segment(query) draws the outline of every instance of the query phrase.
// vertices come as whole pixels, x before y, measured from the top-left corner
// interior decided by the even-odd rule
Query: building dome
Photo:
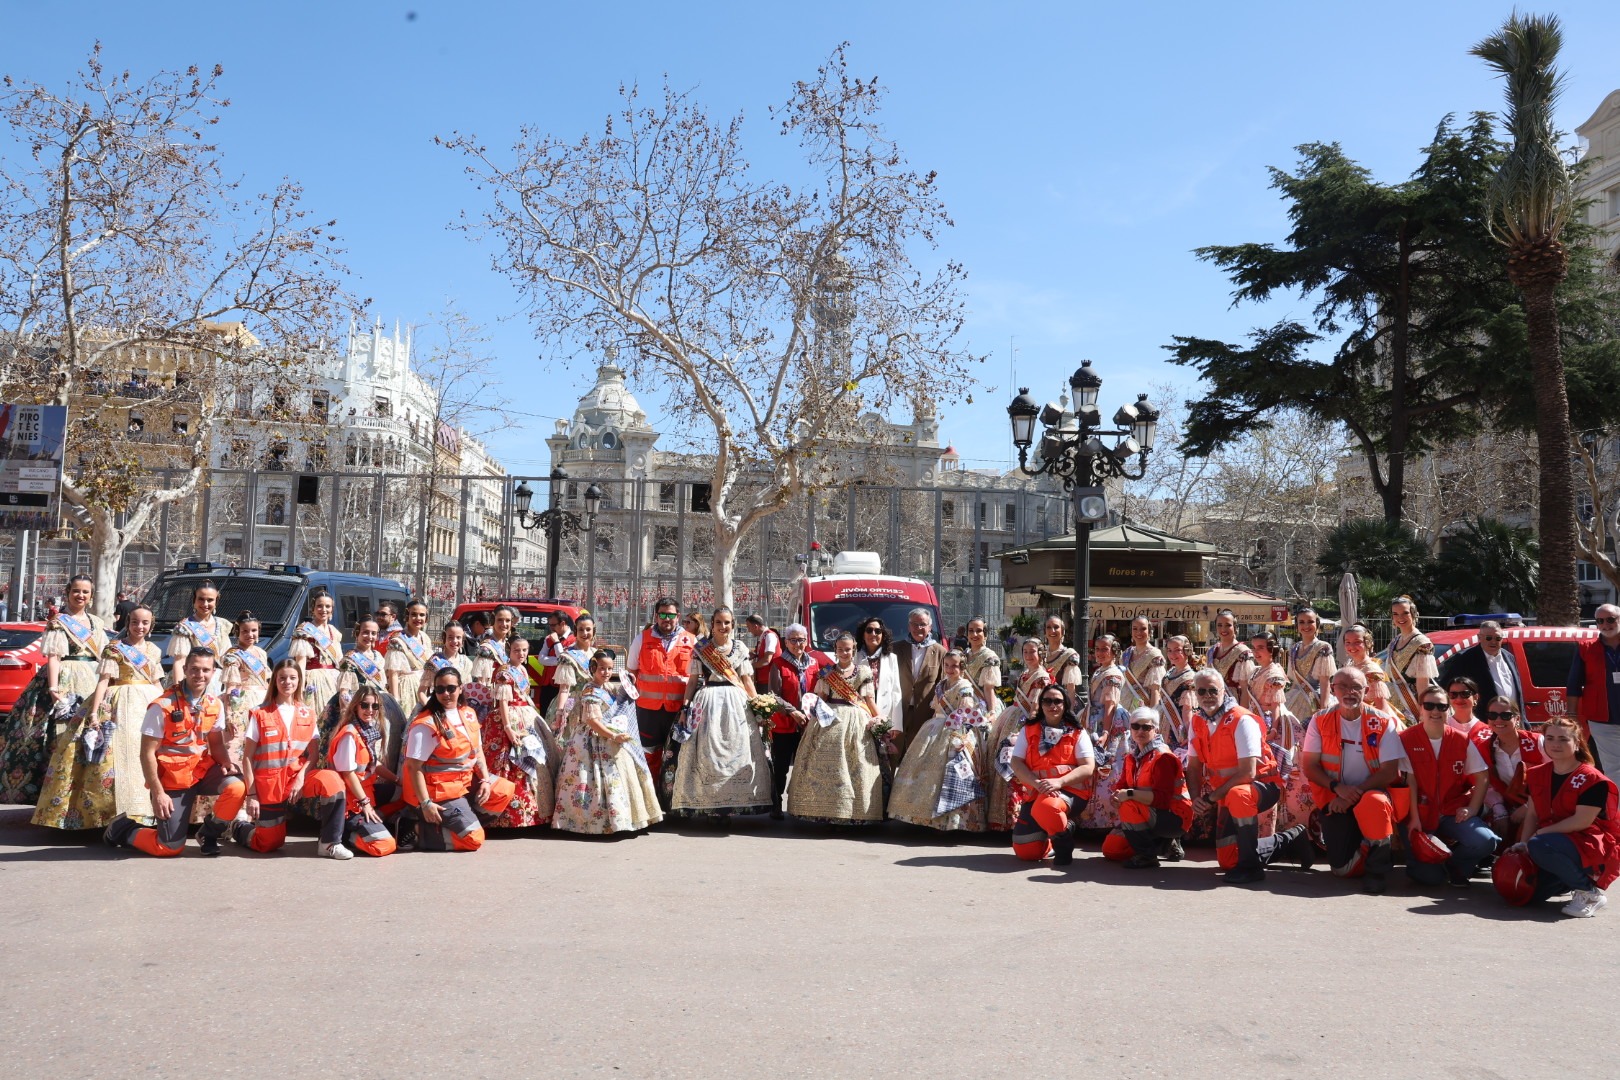
[[[598,430],[649,430],[647,416],[627,387],[625,372],[610,360],[600,367],[595,385],[579,400],[574,413],[575,428],[582,426]]]

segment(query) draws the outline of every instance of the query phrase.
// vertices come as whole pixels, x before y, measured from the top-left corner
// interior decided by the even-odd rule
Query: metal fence
[[[122,582],[140,592],[161,569],[200,559],[231,565],[283,563],[372,574],[400,580],[444,617],[461,601],[502,597],[542,597],[547,590],[546,535],[518,521],[514,490],[524,480],[535,490],[534,511],[545,509],[549,489],[545,477],[214,469],[195,493],[165,506],[124,560]],[[887,573],[922,578],[936,584],[946,634],[975,614],[1003,623],[1003,597],[996,551],[1066,533],[1069,502],[1060,494],[1015,487],[973,487],[966,484],[935,487],[860,485],[806,494],[745,535],[735,563],[734,598],[739,611],[758,612],[777,625],[790,618],[795,581],[809,568],[827,569],[833,555],[845,550],[877,551]],[[582,514],[584,490],[594,482],[604,496],[591,530],[564,539],[558,563],[558,596],[593,610],[607,640],[623,641],[647,619],[658,596],[675,596],[685,609],[708,610],[715,605],[712,520],[705,508],[709,485],[699,481],[570,476],[558,492],[560,506]],[[88,546],[67,534],[0,538],[0,574],[23,555],[23,601],[59,596],[68,575],[88,568]],[[178,485],[181,476],[159,473],[159,483]]]

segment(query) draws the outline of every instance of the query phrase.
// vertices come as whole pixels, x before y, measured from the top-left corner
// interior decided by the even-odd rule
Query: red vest
[[[1082,730],[1078,727],[1071,727],[1051,749],[1044,753],[1040,751],[1042,724],[1029,724],[1024,729],[1026,745],[1025,762],[1038,778],[1055,778],[1064,776],[1078,768],[1076,748]],[[1082,798],[1089,799],[1093,792],[1093,787],[1066,789]]]
[[[291,790],[291,785],[303,764],[307,750],[316,733],[315,711],[306,706],[298,705],[291,725],[284,725],[278,707],[262,706],[254,709],[251,715],[257,724],[259,736],[252,758],[254,781],[254,794],[263,806],[285,803],[297,794]]]
[[[1544,826],[1564,820],[1575,812],[1579,795],[1594,783],[1608,785],[1603,815],[1585,830],[1566,834],[1578,850],[1583,868],[1587,870],[1598,888],[1605,889],[1620,877],[1620,812],[1615,784],[1590,764],[1582,764],[1566,779],[1555,798],[1551,794],[1552,763],[1550,761],[1527,770],[1527,784],[1539,825]]]
[[[352,736],[355,749],[355,771],[361,781],[361,786],[368,799],[375,799],[375,778],[376,764],[357,725],[343,722],[330,737],[329,746],[333,751],[346,736]],[[345,782],[344,789],[348,814],[360,813],[359,804]],[[329,753],[327,765],[332,768]]]
[[[1318,730],[1322,745],[1320,765],[1337,783],[1342,776],[1343,737],[1339,711],[1336,707],[1314,714],[1310,722]],[[1376,773],[1379,767],[1379,747],[1382,740],[1389,736],[1394,727],[1393,718],[1364,704],[1361,715],[1362,737],[1361,741],[1363,756],[1369,772]],[[1334,797],[1330,790],[1312,782],[1310,786],[1317,807],[1326,807]]]
[[[1448,725],[1443,732],[1438,758],[1423,724],[1419,723],[1401,732],[1399,736],[1412,769],[1413,792],[1417,801],[1419,818],[1423,829],[1431,832],[1436,829],[1442,816],[1451,815],[1468,804],[1473,788],[1467,770],[1467,754],[1470,744],[1469,739],[1458,730]]]
[[[807,653],[808,662],[802,676],[787,660],[785,650],[775,658],[766,670],[776,673],[776,678],[771,682],[780,684],[779,700],[796,710],[801,703],[803,694],[814,684],[821,665]],[[798,730],[786,711],[778,711],[773,718],[773,731],[777,733],[791,733]],[[762,692],[766,691],[768,683],[755,687]]]
[[[1578,648],[1584,671],[1583,691],[1579,698],[1578,715],[1580,720],[1586,723],[1610,721],[1608,689],[1611,677],[1608,668],[1602,636],[1579,643]]]
[[[1539,734],[1521,729],[1519,733],[1519,751],[1521,759],[1511,780],[1502,780],[1496,767],[1495,754],[1499,741],[1487,725],[1475,732],[1474,743],[1486,763],[1489,784],[1506,802],[1510,809],[1523,805],[1528,799],[1525,776],[1529,768],[1547,761]]]
[[[555,680],[557,665],[548,666],[538,663],[538,654],[530,658],[529,666],[532,680],[536,686],[548,686],[555,685]],[[570,633],[559,641],[558,648],[563,649],[574,647],[575,642],[574,635]]]
[[[697,639],[685,629],[677,630],[666,653],[662,640],[649,626],[642,631],[636,674],[639,708],[677,712],[682,708],[685,692],[685,680]]]
[[[1192,828],[1193,810],[1180,760],[1169,750],[1156,750],[1142,757],[1140,766],[1136,756],[1127,751],[1123,760],[1120,788],[1151,787],[1154,794],[1152,806],[1157,809],[1170,811],[1180,818],[1185,828]]]
[[[1207,785],[1213,789],[1231,777],[1241,767],[1235,745],[1235,730],[1243,718],[1252,719],[1261,731],[1260,754],[1254,782],[1269,782],[1278,780],[1279,770],[1273,753],[1265,738],[1265,723],[1248,710],[1234,704],[1212,722],[1195,710],[1192,720],[1192,743],[1197,757],[1214,780]]]
[[[223,713],[220,700],[212,695],[205,695],[199,710],[193,711],[182,687],[173,687],[154,702],[162,712],[165,729],[156,753],[160,786],[166,791],[182,791],[190,788],[198,782],[214,763],[207,744],[207,734],[220,723]]]
[[[448,717],[441,723],[428,708],[419,712],[407,730],[407,735],[419,725],[433,730],[437,743],[429,758],[420,764],[429,800],[436,803],[448,801],[465,796],[471,790],[476,750],[470,733],[476,729],[476,718],[470,708],[462,707],[461,716],[465,732],[449,721]],[[414,783],[402,784],[407,805],[419,805]]]

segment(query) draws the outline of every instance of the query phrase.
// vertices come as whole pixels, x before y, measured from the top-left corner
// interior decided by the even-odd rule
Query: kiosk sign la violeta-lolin
[[[22,404],[0,404],[0,530],[38,530],[55,528],[58,523],[67,413],[66,406]]]

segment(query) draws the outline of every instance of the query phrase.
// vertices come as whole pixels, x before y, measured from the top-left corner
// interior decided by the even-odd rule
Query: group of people
[[[1313,611],[1300,611],[1287,649],[1268,632],[1240,641],[1232,612],[1216,616],[1216,641],[1202,658],[1182,636],[1155,645],[1147,619],[1134,621],[1128,646],[1105,634],[1094,639],[1089,677],[1056,615],[1022,646],[1009,704],[1002,701],[1003,672],[982,617],[966,623],[966,650],[935,641],[930,610],[912,610],[901,641],[875,616],[833,636],[830,656],[813,651],[806,626],[777,631],[750,615],[747,644],[727,607],[703,621],[664,598],[624,659],[597,644],[591,615],[556,627],[532,665],[513,610],[498,607],[478,634],[453,621],[432,638],[425,603],[360,618],[346,648],[328,595],[317,589],[285,659],[272,663],[258,643],[257,617],[220,618],[217,588],[199,585],[163,656],[150,640],[152,612],[136,605],[116,639],[90,610],[91,582],[75,577],[44,635],[45,665],[10,715],[0,751],[0,800],[35,802],[34,823],[62,829],[102,828],[109,843],[164,857],[180,854],[193,824],[201,852],[216,855],[226,837],[257,853],[280,849],[295,815],[314,819],[318,854],[338,860],[416,850],[477,850],[488,829],[540,826],[593,835],[641,832],[665,817],[761,814],[845,826],[896,820],[949,833],[1007,832],[1016,858],[1070,864],[1082,833],[1102,833],[1101,854],[1137,870],[1182,858],[1187,842],[1212,842],[1228,884],[1260,882],[1273,862],[1324,863],[1378,893],[1402,851],[1413,881],[1464,886],[1488,864],[1502,892],[1516,902],[1571,893],[1566,914],[1595,915],[1620,869],[1620,820],[1615,785],[1595,767],[1583,723],[1559,718],[1530,732],[1512,695],[1482,695],[1473,677],[1441,678],[1409,597],[1394,603],[1395,640],[1376,656],[1364,627],[1345,633],[1347,663],[1340,667]],[[1597,644],[1620,666],[1620,611]]]

